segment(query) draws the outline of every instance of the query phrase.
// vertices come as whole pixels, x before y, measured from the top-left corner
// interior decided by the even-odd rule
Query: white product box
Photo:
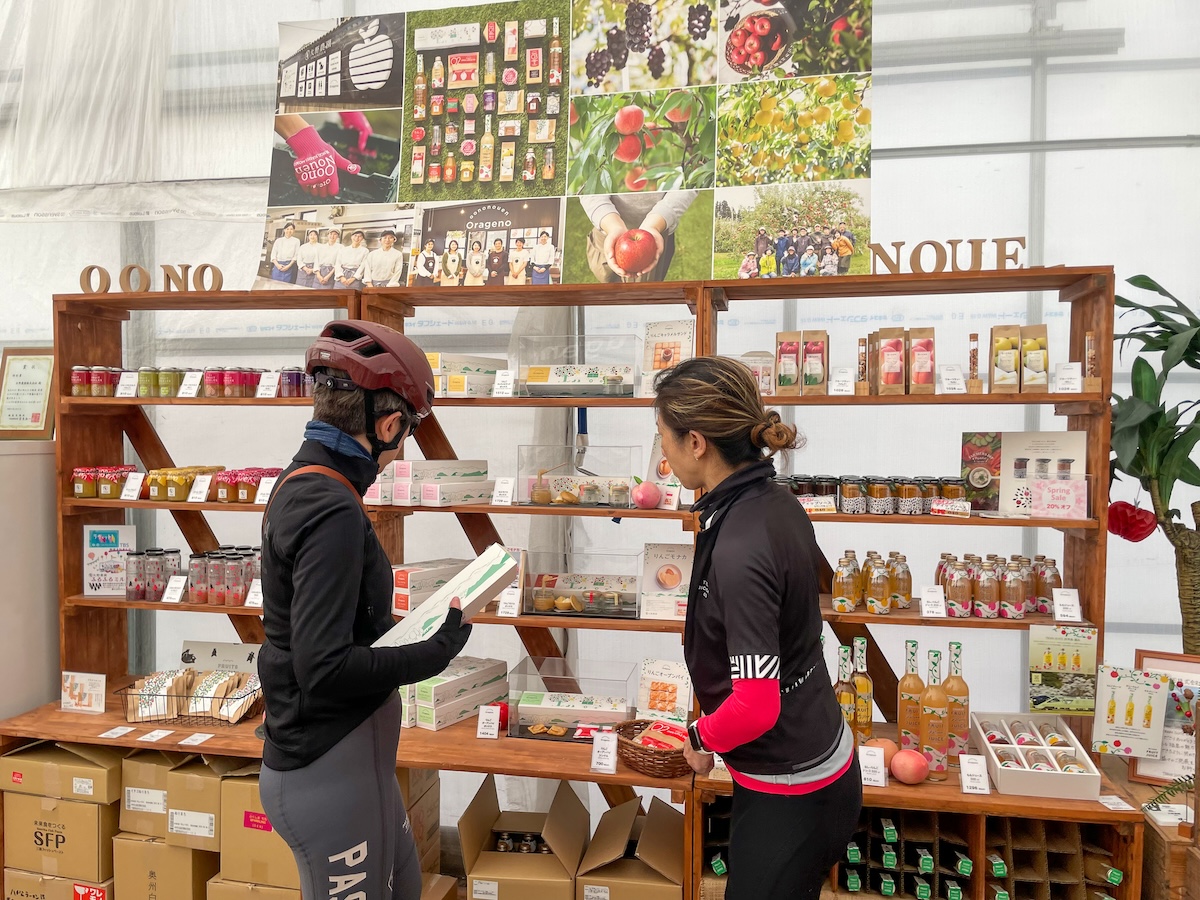
[[[364,496],[364,504],[370,506],[389,506],[393,505],[393,490],[394,484],[390,482],[375,481],[367,490]]]
[[[598,725],[621,723],[629,718],[628,701],[623,697],[610,697],[571,693],[526,691],[521,694],[518,703],[518,725],[525,726],[540,724],[573,727],[581,723]]]
[[[508,358],[489,357],[447,353],[429,352],[425,355],[435,375],[470,374],[481,374],[494,376],[498,372],[508,368]]]
[[[380,483],[385,483],[389,484],[394,482],[395,478],[395,462],[393,462],[388,464],[379,474],[376,481]]]
[[[438,705],[425,704],[417,701],[417,728],[436,731],[477,715],[480,707],[488,704],[507,701],[509,689],[507,680],[486,685],[480,689]]]
[[[443,558],[434,560],[422,561],[393,566],[393,586],[398,592],[409,593],[428,592],[441,587],[448,580],[470,564],[471,559]]]
[[[484,460],[396,460],[394,482],[463,481],[485,481],[488,476],[488,462]]]
[[[687,603],[695,548],[689,544],[646,543],[642,579],[641,618],[681,621],[686,618]]]
[[[438,376],[437,386],[439,395],[445,397],[491,397],[497,376],[489,374],[450,374]]]
[[[507,688],[508,666],[503,660],[466,657],[458,657],[439,675],[416,684],[416,695],[418,704],[439,706],[453,701],[457,698],[484,689],[493,684],[504,683]]]
[[[975,751],[984,754],[992,782],[1000,793],[1025,795],[1048,798],[1080,800],[1097,800],[1100,794],[1101,778],[1088,753],[1062,717],[1053,714],[976,712],[971,711],[971,744]],[[1053,763],[1056,752],[1067,750],[1086,771],[1081,773],[1068,773],[1056,770],[1046,771],[1001,766],[997,750],[1012,752],[1024,763],[1030,751],[1042,750]],[[1021,720],[1038,734],[1039,743],[1019,746],[1013,744],[988,742],[980,723],[989,722],[1008,738],[1010,730],[1003,724],[1011,720]],[[1038,728],[1042,723],[1050,723],[1058,733],[1069,741],[1069,745],[1050,747],[1042,740]]]
[[[421,484],[421,507],[441,507],[464,504],[487,504],[491,502],[495,481],[477,481],[427,482]]]
[[[401,723],[402,727],[411,728],[416,726],[416,684],[410,684],[408,685],[403,685],[399,688],[402,704],[402,718]]]
[[[455,598],[459,599],[464,621],[469,620],[480,612],[510,584],[519,571],[519,563],[498,544],[493,544],[408,616],[375,642],[372,646],[401,646],[425,640],[435,632],[445,620],[451,603]]]
[[[421,489],[423,482],[405,482],[397,481],[393,483],[392,506],[420,507]]]

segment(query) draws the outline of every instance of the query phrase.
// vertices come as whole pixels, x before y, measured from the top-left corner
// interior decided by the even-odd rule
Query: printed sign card
[[[1097,687],[1092,748],[1094,752],[1156,760],[1161,756],[1164,724],[1171,677],[1165,674],[1134,670],[1106,665],[1100,668]]]
[[[1084,713],[1093,711],[1095,698],[1098,630],[1094,628],[1059,624],[1055,625],[1031,625],[1029,629],[1029,694],[1030,712]]]

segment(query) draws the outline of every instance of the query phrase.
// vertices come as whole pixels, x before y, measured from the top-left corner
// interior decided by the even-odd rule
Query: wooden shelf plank
[[[1011,394],[946,394],[924,395],[810,396],[786,397],[772,396],[763,398],[765,406],[838,406],[901,406],[1042,405],[1072,404],[1071,414],[1078,414],[1081,407],[1092,413],[1102,412],[1108,406],[1099,394],[1024,394]]]
[[[396,304],[401,307],[518,307],[559,306],[688,305],[694,303],[700,284],[692,282],[635,283],[633,284],[557,285],[543,286],[533,289],[526,287],[462,287],[451,290],[440,288],[383,288],[365,287],[362,292],[364,304]]]
[[[927,618],[920,615],[919,598],[914,598],[913,605],[906,609],[893,608],[890,613],[883,615],[874,614],[861,607],[856,611],[847,613],[835,612],[832,608],[831,595],[821,594],[821,617],[830,623],[873,625],[959,627],[986,629],[1026,630],[1033,625],[1056,625],[1053,616],[1039,613],[1027,614],[1021,619],[1009,619],[1003,618],[987,619],[973,616],[962,618]],[[1092,627],[1092,622],[1069,623],[1077,627]]]
[[[824,522],[859,524],[959,526],[1048,528],[1082,530],[1096,530],[1099,526],[1095,519],[1080,520],[1024,517],[993,517],[973,515],[969,518],[925,515],[914,516],[902,515],[851,515],[838,513],[834,514],[814,514],[809,517],[815,525]]]
[[[417,768],[504,774],[684,791],[691,791],[691,776],[663,780],[634,771],[619,761],[616,775],[591,773],[591,744],[556,742],[550,747],[543,741],[505,737],[498,740],[475,739],[477,722],[473,718],[436,732],[415,728],[402,730],[396,764]],[[126,723],[120,699],[110,692],[103,715],[82,715],[62,711],[55,702],[0,722],[0,735],[132,748],[149,746],[136,740],[155,729],[169,729],[174,732],[153,745],[156,749],[194,753],[178,743],[195,732],[206,731],[214,735],[201,746],[205,753],[247,758],[262,758],[262,741],[254,736],[257,720],[228,727],[217,723],[208,726],[178,725],[171,723]],[[133,725],[135,730],[117,739],[99,739],[99,735],[115,727]]]
[[[598,617],[539,615],[524,615],[514,618],[485,613],[478,615],[471,619],[472,624],[544,628],[571,628],[575,629],[654,633],[683,634],[684,626],[683,621],[608,618]]]
[[[1140,810],[1112,811],[1097,801],[1064,800],[1005,794],[994,791],[988,795],[975,795],[962,793],[957,771],[952,770],[946,782],[926,782],[911,787],[890,778],[887,788],[863,786],[863,806],[879,808],[911,810],[934,810],[944,812],[988,815],[1087,823],[1142,823],[1144,814]],[[732,793],[732,782],[699,775],[695,780],[696,791],[727,795]],[[1107,777],[1102,775],[1101,794],[1121,794]]]
[[[357,302],[358,294],[352,290],[285,289],[252,291],[183,292],[127,292],[114,291],[102,294],[55,294],[54,299],[56,311],[71,312],[73,304],[86,304],[100,309],[137,311],[144,310],[162,310],[169,311],[255,309],[260,310],[296,310],[345,309]]]
[[[185,602],[170,604],[159,602],[128,601],[121,597],[71,595],[64,598],[64,602],[67,607],[96,608],[135,609],[207,613],[215,613],[225,615],[241,615],[255,617],[262,617],[262,608],[207,605]]]
[[[704,286],[719,290],[726,301],[788,299],[865,298],[891,296],[920,296],[946,294],[983,294],[1036,291],[1058,291],[1070,288],[1095,276],[1113,279],[1112,267],[1065,267],[1038,267],[1006,271],[979,271],[956,273],[841,276],[837,278],[805,278],[706,282]],[[1066,297],[1068,302],[1088,297],[1094,290],[1081,292],[1077,289]]]

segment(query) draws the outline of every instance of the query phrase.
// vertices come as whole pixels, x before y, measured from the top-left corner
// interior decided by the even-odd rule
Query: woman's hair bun
[[[751,429],[751,440],[754,446],[768,450],[768,456],[784,450],[797,448],[797,428],[783,423],[778,412],[774,410],[768,410],[765,420]]]

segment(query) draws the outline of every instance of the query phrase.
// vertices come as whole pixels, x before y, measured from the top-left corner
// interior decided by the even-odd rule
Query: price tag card
[[[205,742],[214,736],[212,733],[195,733],[179,742],[181,746],[197,746]]]
[[[477,731],[477,738],[484,739],[499,739],[500,716],[501,710],[499,706],[486,705],[479,708]]]
[[[119,398],[132,398],[137,396],[138,380],[138,372],[121,372],[119,381],[114,395]]]
[[[261,399],[272,399],[277,397],[280,381],[280,377],[281,373],[279,371],[263,372],[256,391],[256,398]]]
[[[886,766],[884,760],[884,752],[882,747],[864,747],[858,747],[860,768],[862,776],[862,782],[864,786],[887,787],[888,783]]]
[[[152,731],[147,734],[137,738],[137,741],[150,743],[157,742],[174,732],[171,730],[160,730],[162,729]]]
[[[261,580],[257,578],[253,579],[247,592],[245,606],[249,608],[262,608],[264,600]]]
[[[831,496],[821,496],[819,497],[804,497],[799,499],[800,504],[802,505],[808,515],[813,515],[832,514],[837,512],[835,499]]]
[[[981,755],[965,754],[960,754],[960,776],[963,793],[990,794],[991,790],[985,757]]]
[[[961,367],[957,365],[942,365],[938,367],[939,379],[941,383],[941,394],[967,394],[966,382]]]
[[[181,398],[194,398],[198,397],[203,377],[203,372],[194,371],[184,373],[180,388],[177,396]]]
[[[944,589],[941,585],[931,587],[924,587],[922,590],[920,604],[922,617],[933,618],[947,618],[945,594]]]
[[[1078,362],[1072,363],[1061,363],[1056,366],[1056,393],[1082,393],[1083,381],[1082,364]]]
[[[134,501],[139,499],[142,485],[146,474],[142,472],[132,472],[128,476],[124,484],[120,497],[121,501]]]
[[[615,774],[617,765],[617,735],[611,731],[600,731],[595,734],[593,740],[593,747],[591,763],[591,771],[595,773],[610,774]]]
[[[188,584],[188,580],[186,575],[174,575],[168,581],[161,602],[168,604],[181,603]]]
[[[213,478],[213,474],[202,474],[196,476],[191,489],[187,498],[187,502],[192,503],[198,503],[207,502],[210,488]]]
[[[491,505],[496,506],[512,506],[516,479],[511,477],[504,477],[495,479],[492,502],[491,500]]]
[[[136,729],[130,726],[118,726],[98,735],[99,738],[106,739],[116,739],[130,733]]]
[[[61,676],[61,697],[60,708],[65,711],[99,714],[105,712],[106,694],[106,676],[102,674],[64,671]]]
[[[1052,592],[1053,606],[1053,613],[1055,621],[1074,622],[1082,622],[1082,614],[1081,605],[1077,589],[1054,588]]]
[[[931,515],[965,518],[971,518],[971,505],[969,500],[961,500],[938,498],[931,501]]]
[[[278,479],[278,476],[269,476],[261,479],[254,501],[255,505],[264,505],[269,501],[270,495]]]
[[[1128,811],[1134,808],[1120,797],[1116,795],[1101,795],[1098,799],[1100,803],[1109,809],[1115,811]]]
[[[836,367],[831,370],[831,374],[828,384],[828,394],[838,396],[853,396],[855,392],[856,368],[848,367]]]
[[[520,616],[521,612],[521,588],[518,586],[511,586],[503,591],[499,598],[497,615],[501,617],[507,617],[514,618]]]
[[[516,380],[514,370],[502,370],[497,372],[492,392],[492,397],[505,397],[510,398],[514,396],[514,389]]]

